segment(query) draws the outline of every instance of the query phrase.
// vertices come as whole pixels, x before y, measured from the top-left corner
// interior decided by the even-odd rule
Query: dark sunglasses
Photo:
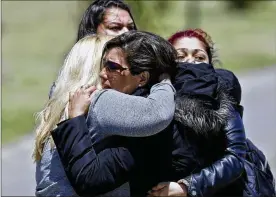
[[[104,62],[103,66],[110,72],[120,71],[121,72],[125,70],[128,70],[129,68],[121,66],[121,65],[112,61],[108,60],[109,61],[104,61]]]

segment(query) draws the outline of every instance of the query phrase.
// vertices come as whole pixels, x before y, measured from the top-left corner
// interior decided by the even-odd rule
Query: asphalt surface
[[[246,74],[238,75],[243,89],[243,94],[242,103],[245,107],[244,118],[244,123],[246,130],[247,137],[248,137],[264,152],[267,157],[275,175],[276,175],[276,134],[275,130],[276,126],[276,66],[259,70]],[[33,139],[33,134],[25,137],[18,142],[6,145],[2,150],[2,178],[1,182],[2,190],[2,196],[34,196],[35,184],[35,166],[31,159],[31,155],[34,142]]]

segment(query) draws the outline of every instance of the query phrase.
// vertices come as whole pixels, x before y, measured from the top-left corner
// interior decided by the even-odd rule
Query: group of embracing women
[[[33,157],[36,162],[36,196],[211,196],[243,196],[245,184],[244,173],[244,161],[247,149],[247,141],[242,119],[243,108],[240,104],[241,98],[241,87],[237,78],[232,72],[224,69],[216,69],[213,65],[216,60],[213,43],[210,36],[201,29],[189,29],[175,33],[167,40],[150,32],[138,31],[129,7],[122,0],[96,0],[88,8],[81,19],[76,43],[68,54],[55,82],[52,86],[48,100],[43,110],[37,114],[36,139]]]

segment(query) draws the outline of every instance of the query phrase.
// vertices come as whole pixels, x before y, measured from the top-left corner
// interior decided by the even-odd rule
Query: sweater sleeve
[[[105,132],[104,135],[116,135],[132,137],[144,137],[153,135],[165,129],[169,125],[173,118],[175,109],[175,90],[169,80],[163,80],[162,82],[155,85],[151,88],[150,95],[147,97],[134,96],[121,93],[117,91],[108,89],[100,91],[94,95],[90,108],[89,114],[93,113],[93,119],[97,118],[91,123],[96,132]]]

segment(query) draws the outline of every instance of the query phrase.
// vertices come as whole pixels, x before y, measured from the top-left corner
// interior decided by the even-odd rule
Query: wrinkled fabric
[[[233,72],[230,71],[225,69],[215,69],[219,76],[219,80],[224,84],[229,94],[233,99],[235,103],[234,104],[235,109],[239,112],[241,117],[243,117],[243,115],[244,107],[240,104],[241,100],[242,93],[242,89],[238,79]]]
[[[214,69],[212,65],[204,63],[196,64],[188,63],[184,63],[182,62],[177,64],[177,74],[175,78],[174,86],[177,92],[177,95],[180,96],[186,95],[199,97],[208,101],[210,101],[215,107],[217,104],[217,97],[216,93],[218,88],[218,76]]]
[[[88,126],[91,141],[93,145],[97,143],[97,149],[103,149],[109,144],[108,140],[102,140],[105,138],[117,134],[140,136],[149,136],[159,132],[168,126],[173,118],[175,105],[174,100],[175,91],[169,79],[163,81],[153,86],[150,90],[145,88],[138,88],[134,93],[136,97],[118,92],[114,90],[103,90],[104,94],[102,100],[98,97],[94,96],[88,115],[84,124]],[[67,196],[76,195],[66,175],[55,147],[52,151],[50,148],[48,143],[46,148],[42,155],[42,161],[38,161],[36,173],[37,179],[37,184],[36,191],[37,195],[48,196],[59,196],[57,195]],[[129,195],[129,187],[125,183],[125,187],[121,190],[120,195]],[[120,110],[112,109],[112,104],[116,105],[118,109],[125,108],[124,112],[128,110],[128,116]],[[113,194],[117,196],[119,188],[116,191],[108,193],[109,196]],[[131,113],[138,113],[136,120],[132,117]],[[118,124],[117,128],[113,126],[114,122]],[[123,119],[119,117],[125,117]]]
[[[186,178],[190,180],[189,195],[193,196],[196,195],[217,194],[226,191],[230,194],[235,194],[233,188],[238,188],[228,184],[236,181],[238,176],[242,173],[239,157],[243,155],[243,139],[244,132],[241,119],[238,114],[233,112],[236,119],[231,122],[216,135],[209,135],[199,138],[194,136],[192,129],[181,124],[175,124],[175,121],[165,130],[154,136],[143,138],[133,138],[113,137],[107,140],[106,146],[92,146],[91,141],[87,140],[89,135],[84,123],[80,123],[85,121],[85,117],[78,117],[61,123],[52,135],[55,142],[66,173],[74,189],[79,195],[88,196],[99,194],[106,189],[110,190],[121,184],[128,178],[131,190],[131,195],[138,196],[145,196],[147,191],[160,182],[173,180],[176,181],[180,178]],[[237,152],[237,155],[231,154],[231,151]],[[226,176],[221,176],[224,172]],[[228,190],[221,189],[227,187]]]
[[[62,164],[59,158],[58,152],[57,152],[55,148],[53,150],[51,147],[50,141],[48,140],[44,147],[42,156],[41,160],[37,162],[36,167],[36,188],[35,195],[38,196],[77,196],[77,195],[74,190],[71,186],[69,181],[66,175]]]
[[[188,192],[189,196],[207,196],[211,195],[224,196],[242,196],[242,185],[240,179],[244,168],[242,160],[245,156],[246,149],[245,142],[246,138],[242,120],[239,113],[235,110],[233,101],[230,97],[234,93],[230,91],[232,86],[229,82],[227,74],[218,72],[216,73],[212,65],[203,63],[199,64],[180,63],[178,66],[178,74],[174,86],[177,92],[176,105],[176,128],[185,140],[192,152],[195,162],[193,172],[189,174],[184,170],[182,178],[189,182]],[[209,100],[212,104],[207,106],[205,102]],[[181,167],[178,167],[179,173],[181,175]],[[180,163],[175,162],[174,167]],[[186,163],[183,169],[187,168]],[[239,99],[235,94],[235,99]],[[189,107],[186,103],[190,103]]]
[[[195,154],[200,164],[198,164],[201,168],[201,170],[197,169],[193,174],[187,177],[190,182],[189,192],[191,195],[196,193],[196,196],[207,196],[211,195],[222,196],[240,196],[242,193],[242,187],[235,184],[230,185],[235,181],[242,175],[243,171],[243,165],[242,158],[244,158],[246,150],[245,139],[246,139],[244,129],[241,118],[237,112],[235,112],[235,116],[230,120],[224,130],[225,138],[223,134],[215,137],[209,136],[209,138],[213,138],[213,140],[204,139],[190,140],[191,146],[195,147],[194,148]]]
[[[56,129],[52,133],[53,138],[58,152],[64,167],[66,174],[77,194],[81,196],[92,196],[102,194],[112,190],[116,188],[125,182],[129,180],[131,195],[145,196],[148,190],[149,190],[158,183],[164,180],[169,180],[171,165],[171,154],[173,138],[171,126],[157,134],[149,137],[127,137],[113,136],[104,139],[95,144],[91,143],[89,131],[85,122],[85,116],[80,116],[60,123]],[[142,91],[138,95],[147,95],[148,92]]]

